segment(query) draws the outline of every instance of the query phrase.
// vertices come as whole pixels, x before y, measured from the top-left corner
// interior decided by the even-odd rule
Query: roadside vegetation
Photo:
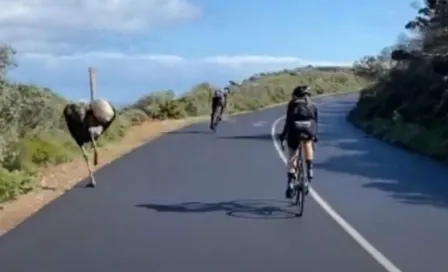
[[[62,114],[62,108],[70,101],[47,88],[8,81],[6,73],[17,65],[14,60],[15,52],[11,47],[4,45],[0,49],[0,204],[9,201],[36,188],[39,170],[46,166],[66,163],[80,156],[80,152],[68,133]],[[284,102],[290,97],[291,88],[298,84],[309,84],[316,94],[354,90],[358,90],[365,86],[366,80],[354,74],[351,68],[335,67],[309,67],[255,75],[241,82],[237,87],[233,87],[229,100],[228,113],[235,113],[243,111],[254,110],[273,104]],[[104,146],[119,141],[125,136],[127,129],[154,120],[180,119],[205,115],[209,115],[211,83],[204,82],[195,86],[189,91],[178,97],[173,91],[158,91],[145,96],[126,108],[120,109],[118,117],[111,127],[100,140],[99,144]]]
[[[358,75],[370,78],[374,83],[362,91],[356,107],[349,115],[348,119],[363,130],[387,142],[395,144],[415,152],[427,155],[448,163],[448,33],[445,29],[448,25],[448,5],[438,1],[426,1],[425,5],[419,9],[417,17],[405,25],[405,29],[408,33],[407,37],[403,35],[396,45],[386,48],[377,56],[367,56],[355,63],[354,70]]]

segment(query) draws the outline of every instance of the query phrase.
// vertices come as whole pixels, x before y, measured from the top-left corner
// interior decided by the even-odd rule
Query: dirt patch
[[[58,197],[84,179],[88,176],[87,169],[80,153],[80,158],[68,163],[42,169],[39,180],[38,189],[25,195],[20,196],[19,198],[11,202],[3,204],[0,209],[0,233],[8,231],[16,226],[50,202]],[[189,124],[203,120],[203,118],[193,118],[185,120],[171,120],[156,122],[147,122],[139,126],[130,128],[126,136],[119,143],[100,148],[100,158],[98,169],[106,165],[136,148],[162,135],[167,132],[183,127]]]

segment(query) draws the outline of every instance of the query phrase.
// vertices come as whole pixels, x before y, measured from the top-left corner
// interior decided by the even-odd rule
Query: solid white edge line
[[[318,204],[333,220],[361,246],[364,250],[376,260],[379,264],[389,272],[403,272],[389,260],[378,250],[371,244],[353,227],[327,203],[314,189],[310,187],[309,193]],[[275,148],[279,156],[286,165],[287,159],[282,150],[281,147],[276,138],[276,129],[278,122],[286,117],[282,116],[274,121],[271,128],[271,135],[273,142]]]

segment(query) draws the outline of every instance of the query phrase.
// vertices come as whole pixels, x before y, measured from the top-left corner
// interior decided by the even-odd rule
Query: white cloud
[[[206,62],[221,64],[226,65],[242,65],[250,63],[250,64],[263,63],[292,63],[303,62],[303,60],[299,58],[293,57],[276,57],[272,56],[250,55],[242,55],[238,56],[216,56],[203,59]]]
[[[11,43],[21,51],[43,51],[52,48],[63,49],[69,47],[75,38],[79,41],[80,36],[88,35],[94,32],[133,33],[153,28],[191,20],[199,17],[202,13],[201,8],[185,0],[54,0],[0,0],[0,22],[2,26],[0,30],[0,40]],[[83,41],[88,43],[88,39]]]
[[[37,25],[41,27],[47,27],[65,29],[81,29],[92,28],[100,30],[123,31],[134,31],[149,27],[167,24],[178,21],[193,19],[201,14],[200,8],[184,0],[72,0],[0,0],[0,7],[2,13],[0,16],[0,23],[8,25],[30,27]]]
[[[267,65],[274,65],[279,64],[284,66],[285,65],[289,66],[292,65],[298,66],[311,64],[312,65],[318,65],[325,66],[334,65],[336,64],[331,62],[325,61],[308,61],[297,57],[287,56],[274,56],[252,55],[238,55],[236,56],[217,56],[209,57],[202,60],[205,62],[234,67],[239,67],[247,65],[254,65],[258,64]],[[350,66],[352,63],[339,63],[335,65]]]
[[[86,52],[88,53],[77,54],[61,55],[57,55],[37,53],[30,53],[22,55],[26,59],[40,59],[45,62],[46,61],[54,61],[77,60],[145,60],[152,61],[169,63],[176,62],[181,62],[185,60],[185,59],[176,55],[158,54],[140,54],[134,55],[126,54],[118,52]]]
[[[174,63],[179,64],[187,62],[193,63],[191,62],[225,66],[233,68],[243,68],[252,65],[261,65],[262,67],[268,65],[280,65],[281,67],[293,65],[295,67],[304,65],[327,66],[335,65],[342,66],[350,66],[352,63],[344,62],[337,63],[325,61],[310,61],[291,56],[277,56],[255,55],[214,56],[195,59],[187,59],[180,56],[167,54],[128,54],[117,52],[100,51],[98,52],[92,52],[61,55],[57,55],[37,53],[31,53],[23,54],[23,59],[40,59],[43,63],[56,61],[60,62],[72,60],[85,61],[110,61],[114,60],[121,61],[147,61],[156,62],[162,64],[170,64]]]

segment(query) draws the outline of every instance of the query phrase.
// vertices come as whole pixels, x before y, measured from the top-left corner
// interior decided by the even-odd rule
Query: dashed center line
[[[265,125],[267,122],[265,121],[258,121],[260,122],[253,123],[252,126],[256,127],[260,127]]]

